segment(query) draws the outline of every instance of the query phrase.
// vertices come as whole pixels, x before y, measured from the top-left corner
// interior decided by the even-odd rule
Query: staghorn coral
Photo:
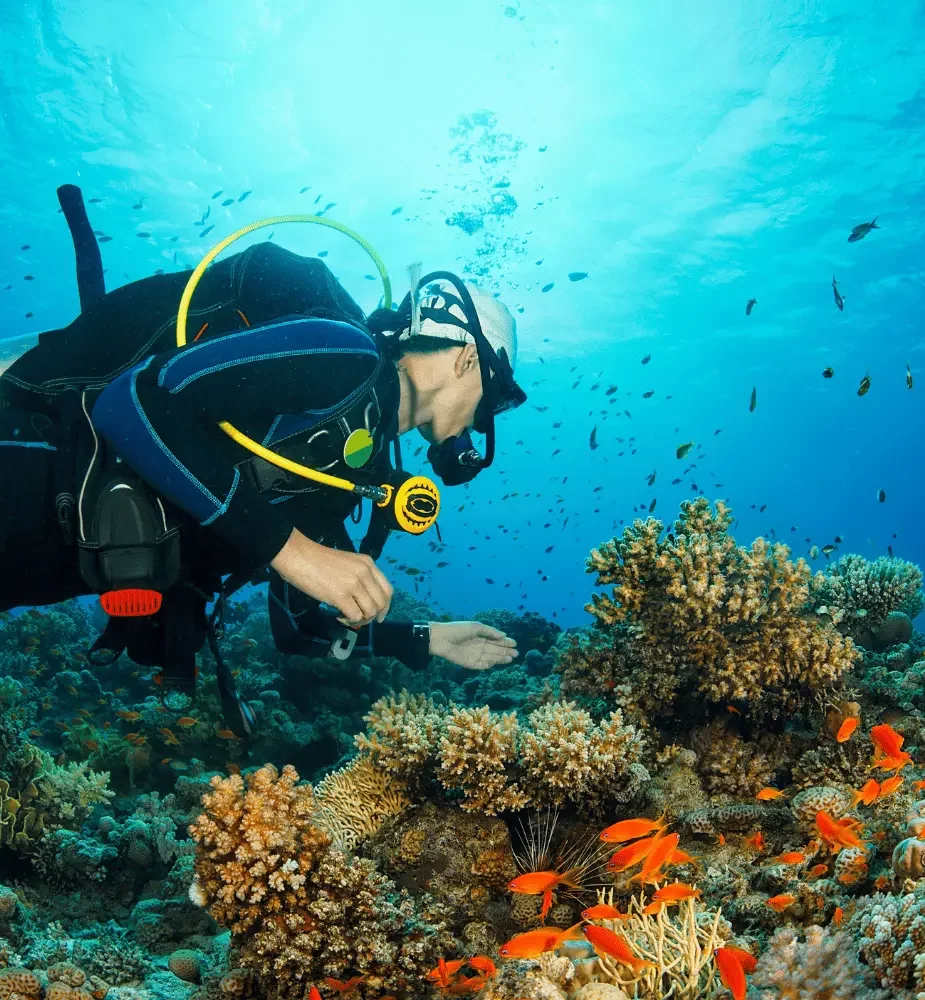
[[[817,574],[813,582],[812,599],[820,612],[830,615],[835,622],[850,630],[854,629],[877,630],[892,612],[901,612],[913,619],[923,608],[922,571],[915,565],[899,558],[881,557],[871,562],[856,554],[849,554],[842,557],[822,572]]]
[[[634,896],[629,900],[626,911],[630,917],[618,921],[598,920],[592,923],[608,928],[625,938],[635,955],[655,964],[637,972],[605,955],[598,957],[594,979],[618,986],[633,996],[655,1000],[668,996],[682,1000],[699,1000],[712,994],[719,981],[713,958],[714,950],[727,942],[732,929],[719,910],[710,911],[695,899],[686,899],[678,907],[664,908],[655,914],[644,913],[645,899]],[[598,893],[599,902],[613,904],[613,890]]]
[[[397,699],[389,697],[373,705],[368,717],[369,731],[355,740],[376,767],[403,777],[426,798],[428,783],[435,781],[448,792],[462,794],[460,808],[493,816],[502,811],[577,802],[598,811],[609,803],[624,802],[633,797],[650,776],[639,761],[643,741],[633,726],[624,726],[621,713],[615,712],[596,724],[590,714],[571,702],[554,701],[535,709],[522,724],[515,713],[492,713],[488,707],[462,708],[452,704],[442,711],[432,701],[403,694]],[[408,732],[424,738],[411,738],[409,755],[405,758],[402,739]]]
[[[438,936],[439,929],[420,918],[408,896],[394,894],[394,887],[369,860],[348,857],[330,846],[330,838],[312,824],[313,800],[311,785],[300,784],[297,771],[289,764],[280,773],[269,764],[245,776],[213,777],[212,791],[203,798],[203,812],[189,828],[199,847],[191,896],[208,906],[212,917],[232,931],[232,943],[241,965],[257,973],[266,1000],[301,999],[307,982],[322,976],[363,975],[372,989],[401,990],[435,964],[439,949],[449,944]]]
[[[399,816],[412,803],[403,780],[375,766],[368,756],[359,755],[344,767],[326,776],[314,789],[314,822],[331,837],[335,846],[345,851],[353,851],[360,842],[374,835],[388,818]]]
[[[786,997],[795,1000],[887,1000],[887,994],[876,989],[872,974],[858,962],[855,945],[850,935],[843,932],[831,933],[827,927],[811,926],[806,928],[804,942],[800,941],[798,933],[791,928],[781,928],[773,935],[750,978],[751,986],[757,990],[756,1000],[781,1000]]]
[[[791,563],[787,546],[757,538],[750,548],[739,547],[728,533],[733,514],[721,500],[713,509],[704,497],[682,503],[680,517],[662,539],[663,524],[656,519],[636,520],[622,535],[590,553],[587,572],[597,573],[597,585],[613,584],[612,594],[594,594],[586,608],[595,618],[600,632],[627,624],[640,626],[632,639],[648,651],[648,661],[661,660],[663,672],[655,677],[659,692],[647,691],[648,670],[638,668],[629,679],[639,700],[656,706],[660,714],[671,713],[681,694],[696,694],[712,703],[738,702],[777,713],[798,708],[819,691],[832,687],[860,655],[851,640],[804,613],[810,597],[811,572],[803,559]],[[677,675],[671,700],[658,703],[667,687],[663,674],[669,668]]]

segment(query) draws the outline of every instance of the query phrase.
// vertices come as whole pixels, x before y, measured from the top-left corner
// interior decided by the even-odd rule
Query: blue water
[[[433,555],[422,540],[393,539],[386,553],[431,571],[421,593],[457,614],[522,604],[567,624],[581,623],[592,580],[583,573],[586,552],[657,497],[656,517],[673,518],[680,500],[700,493],[729,500],[740,518],[734,533],[743,543],[772,528],[800,554],[842,535],[842,551],[897,555],[925,564],[921,425],[925,409],[923,242],[925,230],[925,17],[920,3],[733,3],[503,3],[469,0],[466,4],[199,0],[195,3],[51,0],[0,6],[0,170],[6,186],[0,212],[0,356],[22,348],[35,333],[70,323],[78,309],[69,237],[54,196],[59,183],[82,186],[94,226],[113,238],[102,246],[108,286],[195,264],[213,244],[242,225],[271,214],[320,210],[364,234],[385,258],[400,297],[410,261],[475,275],[517,311],[521,348],[518,378],[531,395],[527,407],[499,421],[499,459],[472,488],[444,491],[443,554]],[[375,308],[379,293],[372,266],[355,244],[316,226],[290,226],[275,231],[273,240],[306,255],[329,249],[328,264],[365,309]],[[688,439],[702,445],[705,456],[677,487],[669,484],[689,464],[673,454]],[[851,227],[878,216],[881,227],[859,243],[846,242]],[[843,314],[832,301],[833,274],[846,301]],[[863,399],[855,391],[867,371],[873,386]],[[907,361],[917,384],[905,388]]]

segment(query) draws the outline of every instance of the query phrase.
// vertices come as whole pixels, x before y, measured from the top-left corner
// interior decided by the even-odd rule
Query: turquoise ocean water
[[[740,518],[734,532],[742,543],[772,531],[800,555],[842,536],[840,550],[925,561],[921,427],[925,408],[925,281],[925,14],[920,3],[625,3],[367,2],[30,0],[0,9],[0,357],[22,350],[38,332],[68,324],[78,311],[71,245],[54,193],[60,183],[81,185],[102,247],[108,289],[153,273],[192,267],[218,239],[265,215],[318,211],[361,232],[383,255],[400,298],[409,262],[460,271],[498,293],[516,312],[520,337],[519,380],[531,395],[526,407],[499,420],[499,458],[470,488],[444,491],[443,552],[435,555],[422,540],[393,539],[386,554],[426,571],[420,592],[459,616],[490,606],[533,609],[564,624],[580,623],[592,580],[583,573],[586,552],[657,500],[654,516],[671,520],[686,497],[727,498]],[[277,227],[272,239],[304,255],[326,250],[333,271],[367,311],[379,301],[371,263],[354,244],[318,226]],[[852,227],[877,217],[881,228],[848,244]],[[404,450],[409,468],[424,460],[410,437]],[[698,446],[681,462],[674,449],[690,440]],[[841,313],[832,298],[833,275],[846,302]],[[866,372],[872,389],[856,395]]]

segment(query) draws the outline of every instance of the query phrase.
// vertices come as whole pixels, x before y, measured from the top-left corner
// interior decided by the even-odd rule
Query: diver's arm
[[[250,454],[232,442],[217,425],[225,420],[260,443],[269,437],[279,414],[322,415],[364,386],[376,369],[378,354],[373,340],[366,333],[346,324],[303,318],[257,327],[151,357],[107,385],[91,411],[94,427],[153,489],[234,547],[250,567],[266,566],[282,550],[292,531],[292,523],[279,507],[269,504],[235,466]]]
[[[316,601],[290,586],[271,570],[268,597],[269,617],[274,640],[279,651],[288,655],[326,657],[336,636],[355,631],[357,636],[355,645],[349,653],[350,658],[377,656],[396,658],[412,669],[423,669],[430,660],[430,630],[428,624],[403,621],[374,622],[357,630],[346,630],[338,621],[338,612],[324,608]]]

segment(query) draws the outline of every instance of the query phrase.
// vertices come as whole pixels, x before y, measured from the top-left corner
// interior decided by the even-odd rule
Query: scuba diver
[[[269,621],[280,652],[345,659],[362,654],[393,657],[418,670],[435,654],[466,668],[481,669],[514,660],[517,645],[502,632],[477,622],[422,623],[385,620],[394,591],[375,563],[391,530],[420,534],[437,521],[440,491],[430,479],[404,472],[398,436],[416,428],[427,442],[430,466],[446,486],[469,482],[494,459],[494,417],[526,400],[513,375],[517,347],[515,319],[501,302],[448,271],[412,277],[412,288],[395,310],[383,266],[384,304],[367,318],[325,265],[265,241],[207,267],[223,248],[258,222],[218,244],[194,272],[150,276],[106,293],[99,250],[77,188],[66,184],[57,192],[74,241],[82,313],[67,327],[47,332],[0,377],[0,611],[97,593],[109,622],[88,653],[91,664],[112,663],[123,651],[139,665],[155,667],[161,689],[196,694],[196,653],[208,642],[215,662],[226,725],[241,738],[252,732],[254,713],[238,695],[218,645],[227,597],[244,584],[269,579]],[[370,502],[369,526],[357,552],[345,525],[348,516],[360,523],[364,498]],[[469,435],[472,429],[486,436],[485,455],[478,453]],[[281,217],[279,221],[317,221],[312,217]]]

